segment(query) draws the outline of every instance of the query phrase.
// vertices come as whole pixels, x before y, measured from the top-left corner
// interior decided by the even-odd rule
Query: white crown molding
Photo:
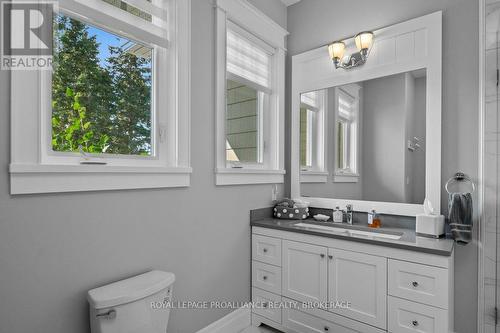
[[[289,32],[261,11],[246,0],[216,0],[215,5],[223,11],[225,12],[227,18],[230,20],[246,29],[250,30],[261,39],[275,47],[285,50],[285,39]]]
[[[292,5],[301,1],[302,0],[281,0],[281,2],[287,6],[288,6]]]

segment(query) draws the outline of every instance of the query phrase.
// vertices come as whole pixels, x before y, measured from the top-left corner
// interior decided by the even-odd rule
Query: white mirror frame
[[[300,93],[323,89],[426,68],[427,74],[426,97],[426,137],[425,141],[426,169],[426,198],[430,200],[435,212],[440,213],[441,201],[441,126],[442,68],[442,11],[433,13],[374,31],[375,36],[373,46],[366,64],[353,70],[335,69],[333,62],[329,57],[326,45],[292,57],[292,96],[291,147],[291,197],[308,201],[312,207],[331,208],[353,204],[356,211],[369,211],[374,208],[378,213],[408,216],[413,216],[423,212],[423,204],[414,204],[312,197],[301,197],[300,190],[300,124],[299,119]],[[353,38],[346,40],[346,54],[355,49]]]

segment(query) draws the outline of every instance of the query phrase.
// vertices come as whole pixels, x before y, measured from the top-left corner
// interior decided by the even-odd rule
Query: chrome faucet
[[[346,220],[347,224],[352,225],[353,221],[353,206],[350,204],[349,203],[346,207]]]

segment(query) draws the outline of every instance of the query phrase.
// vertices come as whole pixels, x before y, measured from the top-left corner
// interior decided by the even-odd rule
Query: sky
[[[103,67],[107,65],[106,59],[110,56],[109,46],[113,46],[117,47],[122,45],[126,43],[129,39],[122,38],[110,33],[95,27],[87,25],[89,34],[91,36],[96,36],[96,39],[99,44],[99,53],[100,63]]]
[[[125,37],[121,37],[115,34],[109,32],[105,30],[89,24],[83,22],[86,26],[90,37],[95,36],[98,46],[100,63],[101,67],[107,67],[108,63],[107,60],[110,56],[109,47],[118,47],[123,46],[127,43],[131,43],[127,47],[132,46],[137,43]]]

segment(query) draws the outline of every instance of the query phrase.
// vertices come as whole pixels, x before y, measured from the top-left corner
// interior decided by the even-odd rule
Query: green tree
[[[100,59],[99,46],[95,36],[89,35],[88,26],[82,22],[63,16],[57,16],[54,22],[54,68],[52,82],[52,146],[55,151],[78,151],[80,146],[84,151],[94,153],[132,154],[149,155],[151,151],[151,58],[136,56],[130,47],[109,47],[110,56],[106,59]]]
[[[112,135],[110,139],[110,152],[114,153],[129,154],[137,154],[146,155],[150,153],[151,147],[151,80],[150,59],[134,55],[122,47],[110,47],[111,56],[108,58],[109,70],[113,80],[115,107],[116,111],[113,132],[120,134],[118,135]]]
[[[98,46],[95,36],[89,36],[86,25],[76,20],[62,16],[56,16],[54,26],[54,68],[52,80],[52,129],[53,149],[57,151],[78,151],[78,146],[82,145],[84,150],[90,152],[105,152],[106,146],[101,143],[107,141],[106,137],[111,124],[111,120],[107,113],[113,106],[112,93],[112,79],[108,71],[99,65]],[[77,123],[82,123],[77,129]]]

